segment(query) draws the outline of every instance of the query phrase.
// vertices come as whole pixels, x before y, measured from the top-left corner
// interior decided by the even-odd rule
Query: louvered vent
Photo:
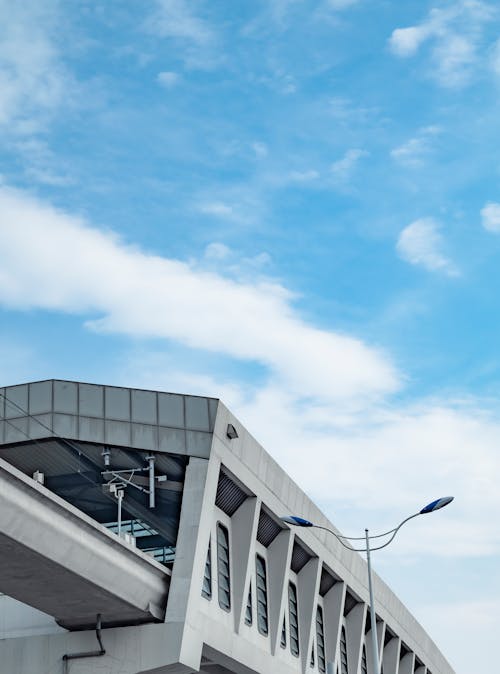
[[[257,541],[267,548],[282,530],[282,528],[265,510],[261,509],[259,519],[257,534]]]
[[[216,506],[218,507],[229,516],[232,516],[240,506],[246,499],[247,495],[226,473],[221,470],[218,483],[216,498]]]
[[[322,570],[320,584],[319,592],[320,596],[324,597],[327,593],[333,586],[336,582],[336,580],[323,566]]]
[[[291,562],[291,568],[296,574],[300,571],[311,558],[311,556],[295,539],[294,543]]]

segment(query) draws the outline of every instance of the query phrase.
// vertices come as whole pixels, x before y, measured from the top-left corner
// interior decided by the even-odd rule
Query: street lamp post
[[[420,515],[431,513],[444,507],[453,501],[454,497],[449,496],[437,499],[428,504],[418,512],[406,518],[394,528],[386,532],[380,534],[369,536],[369,529],[365,529],[365,535],[360,537],[350,537],[341,535],[334,531],[326,527],[320,526],[300,517],[291,515],[280,518],[285,522],[291,525],[301,527],[313,527],[327,531],[333,535],[343,546],[352,551],[366,553],[370,609],[372,644],[373,666],[373,674],[380,674],[378,644],[376,630],[376,616],[372,577],[371,561],[370,552],[381,549],[389,545],[403,525],[410,520]],[[345,543],[345,541],[360,541],[365,540],[365,547],[361,548],[355,548]],[[382,539],[387,536],[391,536],[388,540],[382,544],[375,547],[370,547],[370,542],[374,539]]]

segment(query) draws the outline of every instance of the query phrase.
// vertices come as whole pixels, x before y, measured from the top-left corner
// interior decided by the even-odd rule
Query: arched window
[[[349,674],[348,670],[347,651],[346,631],[343,625],[341,630],[340,645],[340,674]]]
[[[257,611],[257,622],[259,632],[264,635],[268,635],[268,607],[267,584],[267,576],[265,560],[260,555],[256,555],[256,589]]]
[[[324,673],[326,670],[325,643],[324,640],[324,629],[323,612],[321,606],[318,605],[316,615],[316,634],[317,650],[318,668],[320,672]]]
[[[290,649],[292,654],[298,657],[300,651],[299,646],[299,637],[298,614],[297,592],[295,584],[289,581],[288,593],[289,615],[290,643]]]
[[[219,605],[224,609],[229,611],[231,607],[230,569],[229,536],[227,528],[220,523],[217,523],[217,568],[218,590],[218,595]]]

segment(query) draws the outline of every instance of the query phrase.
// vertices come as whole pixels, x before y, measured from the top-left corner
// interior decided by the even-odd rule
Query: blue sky
[[[0,384],[55,377],[207,394],[220,397],[346,533],[389,525],[437,496],[454,493],[457,501],[447,510],[410,526],[398,543],[377,557],[377,568],[434,637],[459,674],[486,670],[499,608],[500,422],[499,296],[500,212],[499,172],[500,11],[494,2],[328,0],[92,2],[0,2]]]

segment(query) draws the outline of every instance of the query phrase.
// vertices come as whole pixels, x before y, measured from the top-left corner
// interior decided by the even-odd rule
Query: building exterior
[[[332,534],[315,529],[291,529],[279,517],[294,512],[320,525],[334,527],[218,399],[54,380],[0,388],[0,591],[8,596],[0,597],[0,671],[10,674],[45,674],[65,671],[74,674],[160,674],[202,671],[208,674],[324,674],[372,674],[371,629],[376,629],[383,674],[453,674],[453,670],[427,634],[387,586],[375,575],[377,625],[370,624],[366,566],[359,554],[341,546]]]

